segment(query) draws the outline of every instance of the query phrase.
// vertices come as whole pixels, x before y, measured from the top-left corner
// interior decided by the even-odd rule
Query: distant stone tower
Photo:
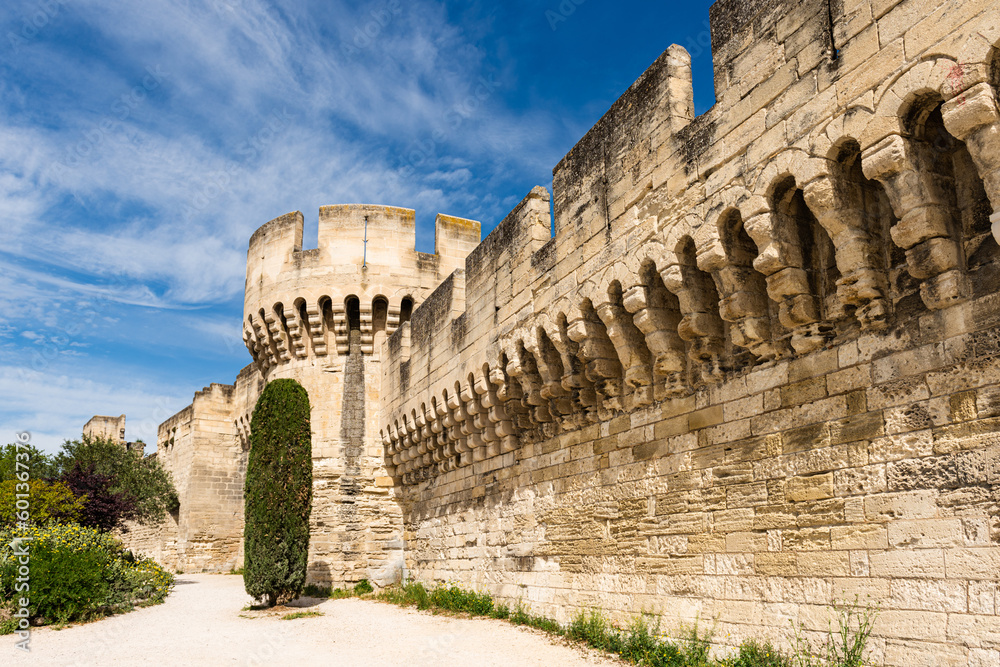
[[[379,431],[382,372],[380,354],[384,339],[410,318],[411,311],[456,269],[464,269],[466,256],[480,241],[480,223],[446,216],[436,217],[436,254],[415,252],[415,211],[393,207],[349,205],[321,208],[317,249],[302,250],[303,216],[296,211],[263,225],[250,239],[242,336],[254,360],[256,382],[236,382],[237,427],[246,448],[249,443],[249,424],[256,398],[265,383],[277,378],[295,378],[308,392],[312,408],[314,483],[309,581],[340,586],[364,578],[387,584],[399,575],[404,563],[402,514],[386,471]]]
[[[125,430],[126,415],[123,414],[117,417],[97,415],[93,416],[83,427],[83,435],[88,437],[108,439],[122,444],[126,444],[125,435]]]

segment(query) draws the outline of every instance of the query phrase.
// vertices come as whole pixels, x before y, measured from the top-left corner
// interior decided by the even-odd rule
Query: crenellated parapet
[[[676,46],[669,49],[555,169],[555,238],[549,234],[548,193],[537,187],[468,258],[447,290],[440,289],[417,310],[405,345],[391,345],[385,379],[400,391],[387,398],[382,434],[388,461],[404,484],[503,454],[522,446],[695,395],[753,370],[896,329],[916,314],[942,310],[992,291],[990,277],[1000,261],[995,231],[1000,209],[1000,144],[995,49],[976,36],[954,54],[912,63],[885,84],[853,101],[843,96],[828,119],[812,127],[782,124],[788,143],[764,149],[752,134],[741,134],[727,116],[728,130],[712,112],[694,121],[685,111],[690,72],[687,54]],[[443,305],[462,281],[466,309]]]
[[[374,354],[376,334],[391,335],[430,291],[462,263],[466,255],[480,240],[479,222],[441,215],[436,220],[436,253],[430,254],[415,251],[415,211],[395,207],[349,205],[323,207],[320,211],[317,249],[302,249],[303,215],[297,212],[283,216],[263,225],[251,238],[248,254],[243,331],[244,342],[261,371],[293,362],[348,354],[351,329],[360,331],[360,349],[363,354]]]

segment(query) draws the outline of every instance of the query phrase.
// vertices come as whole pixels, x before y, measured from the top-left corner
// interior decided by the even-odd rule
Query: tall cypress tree
[[[245,590],[254,598],[263,599],[268,606],[287,603],[299,595],[305,584],[309,542],[309,522],[312,494],[312,461],[309,399],[306,390],[294,380],[280,379],[268,383],[256,404],[251,421],[251,443],[245,485]]]

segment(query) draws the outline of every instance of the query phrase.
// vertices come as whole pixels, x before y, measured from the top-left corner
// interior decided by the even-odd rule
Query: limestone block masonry
[[[312,398],[316,480],[311,576],[318,581],[391,580],[404,574],[429,582],[450,578],[565,621],[581,609],[598,606],[621,622],[642,611],[663,614],[666,627],[701,618],[727,646],[752,636],[783,643],[793,622],[815,639],[826,630],[831,602],[859,597],[882,607],[872,644],[875,664],[899,667],[1000,665],[1000,116],[1000,8],[987,0],[719,0],[710,10],[717,105],[695,118],[689,54],[670,46],[554,170],[553,191],[535,187],[480,245],[478,224],[439,216],[437,256],[412,252],[412,211],[377,207],[334,207],[320,212],[320,249],[301,251],[301,215],[268,222],[250,241],[243,334],[254,361],[233,387],[215,387],[162,427],[159,448],[182,481],[181,508],[172,548],[178,561],[212,570],[240,558],[238,504],[251,409],[264,381],[294,376]],[[363,221],[373,242],[364,258]]]
[[[389,207],[352,205],[325,207],[320,211],[318,248],[302,250],[303,216],[296,212],[266,223],[251,238],[248,254],[244,317],[244,341],[253,359],[232,385],[213,385],[196,394],[194,403],[160,426],[156,453],[173,475],[180,499],[180,511],[154,530],[133,526],[126,538],[132,546],[183,572],[228,571],[242,565],[244,486],[253,408],[265,382],[278,378],[294,378],[307,389],[312,408],[314,482],[309,579],[314,584],[344,586],[365,578],[382,585],[401,579],[404,566],[402,514],[391,478],[386,474],[378,431],[382,385],[381,357],[386,337],[411,317],[414,307],[459,266],[481,239],[479,222],[439,215],[436,221],[436,253],[416,253],[413,210]]]

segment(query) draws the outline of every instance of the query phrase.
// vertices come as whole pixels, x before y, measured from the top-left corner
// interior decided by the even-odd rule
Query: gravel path
[[[30,655],[14,649],[14,637],[0,637],[0,664],[90,667],[158,665],[251,665],[463,666],[550,666],[617,665],[622,664],[544,634],[496,620],[451,618],[375,602],[358,600],[299,600],[295,604],[325,615],[286,621],[275,613],[240,611],[250,600],[243,590],[242,577],[225,575],[179,575],[175,589],[164,604],[104,620],[59,631],[43,628],[32,631]]]

